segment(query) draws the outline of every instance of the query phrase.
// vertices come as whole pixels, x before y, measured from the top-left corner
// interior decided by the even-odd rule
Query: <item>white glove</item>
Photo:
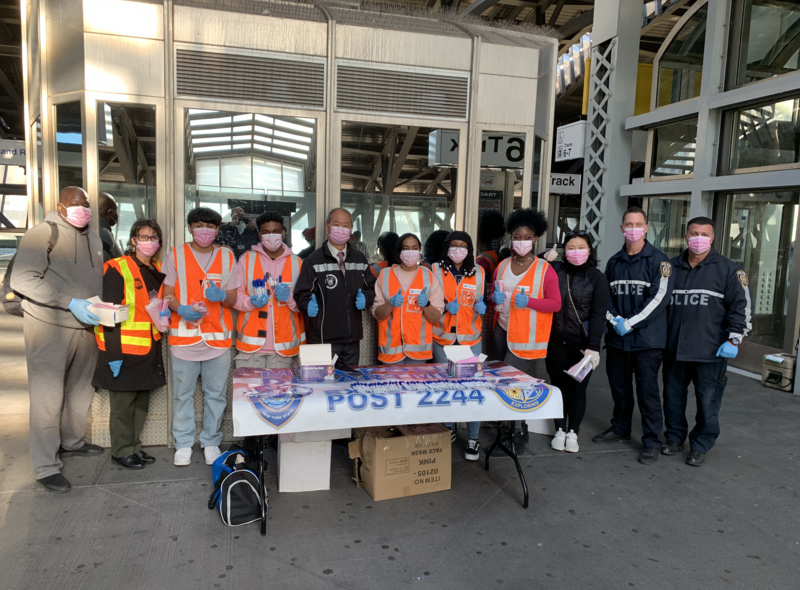
[[[593,370],[595,370],[599,364],[600,360],[600,356],[598,352],[591,350],[586,349],[581,351],[584,355],[589,357],[591,365]]]
[[[548,262],[553,262],[558,257],[558,253],[556,247],[556,243],[554,243],[552,249],[547,251],[544,255],[544,259]]]

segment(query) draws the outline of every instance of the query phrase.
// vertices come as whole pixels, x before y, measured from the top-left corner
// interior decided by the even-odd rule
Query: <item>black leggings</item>
[[[578,382],[564,372],[582,359],[583,355],[580,351],[585,347],[580,344],[571,344],[567,345],[551,340],[548,345],[547,355],[545,360],[550,382],[561,390],[563,405],[563,418],[554,420],[556,429],[560,428],[567,433],[569,428],[578,434],[586,409],[586,393],[590,379],[594,371],[590,372],[582,382]]]

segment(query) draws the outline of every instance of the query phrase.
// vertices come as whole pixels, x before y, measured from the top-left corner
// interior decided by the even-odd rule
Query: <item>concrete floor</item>
[[[352,483],[345,445],[334,445],[331,491],[296,494],[277,494],[273,458],[270,462],[271,511],[267,538],[260,538],[257,525],[228,529],[206,505],[211,475],[196,451],[193,466],[179,469],[172,466],[170,449],[150,448],[158,463],[136,473],[112,465],[108,456],[66,459],[64,473],[76,487],[68,494],[53,494],[36,488],[27,455],[27,384],[20,321],[0,313],[0,586],[4,589],[111,589],[312,588],[395,589],[416,587],[464,589],[597,588],[601,589],[800,588],[800,399],[731,374],[722,413],[723,434],[702,469],[686,467],[682,457],[663,457],[651,467],[637,464],[638,444],[593,445],[589,438],[606,427],[612,406],[602,373],[590,387],[590,403],[581,438],[582,451],[574,456],[551,451],[545,436],[532,435],[522,463],[532,492],[530,510],[521,509],[521,489],[509,458],[494,458],[491,472],[462,459],[463,439],[455,444],[452,491],[377,503]]]

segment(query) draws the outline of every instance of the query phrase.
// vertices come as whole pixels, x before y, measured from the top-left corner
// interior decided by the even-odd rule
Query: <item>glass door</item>
[[[689,219],[690,199],[689,195],[647,198],[643,207],[647,213],[649,226],[647,238],[654,246],[671,258],[678,256],[686,247],[685,238],[686,226]]]

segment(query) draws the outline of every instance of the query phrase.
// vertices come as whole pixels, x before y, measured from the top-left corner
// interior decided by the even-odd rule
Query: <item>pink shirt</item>
[[[171,355],[179,359],[189,361],[202,361],[216,359],[224,353],[228,353],[228,349],[212,348],[203,341],[187,346],[170,346]],[[177,270],[174,258],[174,250],[171,250],[161,269],[167,275],[163,284],[173,287],[177,284]],[[191,248],[190,249],[200,267],[206,271],[210,265],[213,257],[219,247],[215,245],[213,250],[208,253],[201,253]],[[226,291],[238,288],[238,276],[236,272],[231,272],[226,286]]]
[[[259,253],[262,269],[272,277],[281,276],[288,257],[292,255],[292,250],[284,244],[283,250],[279,257],[273,260],[266,252],[262,244],[252,246],[252,250]],[[237,301],[234,308],[241,312],[250,312],[256,309],[250,300],[247,281],[247,265],[246,256],[242,256],[238,263],[238,278]],[[265,309],[269,312],[268,319],[266,323],[266,340],[261,349],[253,354],[277,354],[274,348],[273,311],[273,302],[275,298],[273,293]],[[291,312],[299,312],[292,293],[286,303]],[[298,277],[293,277],[295,282]]]
[[[444,311],[444,299],[442,286],[434,277],[432,281],[430,290],[428,294],[429,301],[431,306],[442,312]],[[403,291],[407,293],[416,275],[417,270],[409,272],[402,270],[401,265],[395,265],[391,267],[391,272],[394,272]],[[375,299],[371,310],[374,317],[376,309],[386,302],[384,295],[380,287],[380,278],[375,285]],[[381,272],[390,272],[387,268]]]

